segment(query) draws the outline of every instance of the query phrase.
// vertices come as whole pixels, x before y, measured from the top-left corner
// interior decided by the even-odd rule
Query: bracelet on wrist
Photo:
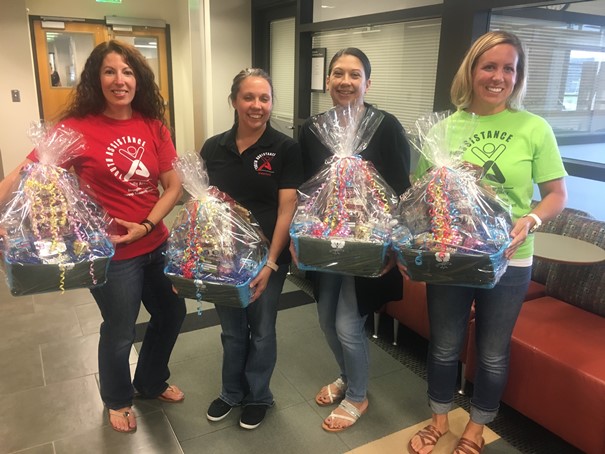
[[[540,217],[534,213],[531,213],[531,212],[524,215],[523,218],[529,217],[533,219],[534,221],[534,226],[529,229],[529,233],[533,233],[542,225],[542,221]]]
[[[155,228],[156,226],[153,222],[148,219],[145,219],[139,223],[144,226],[146,228],[147,232],[147,234],[151,233]]]
[[[272,271],[276,272],[278,271],[279,267],[275,262],[268,260],[267,261],[265,265],[265,266],[269,267]]]

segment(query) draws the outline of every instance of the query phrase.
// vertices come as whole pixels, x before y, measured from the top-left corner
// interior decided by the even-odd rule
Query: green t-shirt
[[[530,212],[534,188],[534,183],[541,183],[567,176],[565,171],[555,137],[551,127],[543,118],[529,112],[505,110],[497,114],[486,116],[478,116],[475,130],[464,138],[450,140],[451,143],[461,144],[462,160],[482,167],[484,171],[483,181],[503,189],[503,199],[512,206],[513,222]],[[529,258],[533,253],[533,235],[530,235],[514,256],[515,259]],[[421,177],[433,164],[422,156],[415,171],[415,177]],[[472,121],[471,115],[464,111],[458,111],[443,122],[465,120]]]

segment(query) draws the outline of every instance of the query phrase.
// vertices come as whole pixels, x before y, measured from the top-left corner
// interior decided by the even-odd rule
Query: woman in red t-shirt
[[[176,152],[164,120],[164,104],[151,69],[140,52],[131,45],[113,40],[96,46],[87,60],[71,103],[63,115],[60,123],[81,133],[86,141],[86,151],[64,164],[66,168],[73,168],[95,199],[115,221],[111,239],[115,246],[115,254],[109,266],[106,283],[91,290],[104,319],[100,327],[99,356],[100,394],[108,410],[110,426],[118,432],[132,432],[137,428],[132,406],[135,390],[143,397],[179,403],[185,396],[177,387],[167,383],[169,376],[168,361],[186,313],[184,300],[176,295],[163,269],[168,230],[162,220],[172,209],[183,193],[180,180],[172,165]],[[135,337],[135,327],[141,301],[151,316],[140,351],[134,379],[130,376],[129,356]],[[0,201],[7,198],[23,167],[37,160],[33,151],[0,185]],[[160,195],[158,181],[164,189]]]

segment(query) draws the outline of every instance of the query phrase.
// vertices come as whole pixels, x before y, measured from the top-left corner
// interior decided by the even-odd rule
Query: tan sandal
[[[428,425],[413,435],[408,444],[407,449],[409,454],[417,454],[426,447],[432,446],[434,447],[438,441],[444,434],[438,430],[434,425]],[[415,450],[412,445],[412,440],[415,436],[419,437],[422,444],[420,450]]]
[[[485,444],[485,440],[481,437],[481,444],[479,445],[472,441],[464,437],[459,439],[458,443],[454,451],[454,454],[481,454]]]
[[[156,398],[162,401],[169,403],[179,403],[183,401],[185,397],[184,393],[175,385],[169,385],[164,392]]]
[[[340,377],[333,382],[321,388],[321,389],[315,398],[315,402],[320,406],[327,406],[331,405],[340,401],[344,398],[346,392],[347,386]]]
[[[337,408],[342,410],[348,414],[346,415],[338,414],[333,411],[322,423],[322,428],[329,432],[340,432],[347,429],[357,422],[358,419],[367,411],[368,405],[368,400],[365,401],[366,405],[363,409],[359,409],[349,402],[344,399]],[[350,422],[349,425],[333,427],[331,423],[338,419]],[[331,418],[330,424],[326,422]]]
[[[130,433],[136,431],[137,427],[136,421],[136,417],[130,406],[125,408],[118,410],[108,409],[108,413],[109,423],[112,429],[118,432],[125,433]],[[112,421],[112,416],[114,419],[118,418],[126,422],[128,429],[123,429],[116,425]]]

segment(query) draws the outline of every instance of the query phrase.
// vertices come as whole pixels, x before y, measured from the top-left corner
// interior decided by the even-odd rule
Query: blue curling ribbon
[[[421,266],[423,262],[422,257],[422,252],[419,251],[419,252],[415,259],[415,263],[417,266]]]

